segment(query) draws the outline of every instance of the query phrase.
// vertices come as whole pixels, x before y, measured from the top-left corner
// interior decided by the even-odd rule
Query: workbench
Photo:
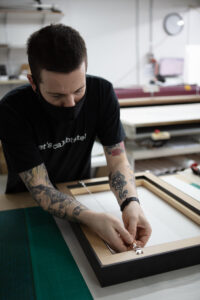
[[[154,106],[123,108],[121,110],[121,121],[125,130],[127,139],[126,140],[126,149],[129,160],[134,166],[134,160],[148,159],[158,157],[163,157],[175,155],[182,155],[194,153],[200,153],[200,103],[188,103],[186,104],[160,105]],[[155,147],[151,146],[151,141],[152,135],[156,130],[160,130],[160,132],[167,132],[169,135],[169,139],[160,147]]]
[[[191,85],[183,84],[171,86],[161,86],[152,84],[145,86],[135,86],[128,88],[115,88],[115,92],[118,98],[120,106],[123,107],[145,106],[165,104],[191,103],[200,102],[200,92],[199,94],[200,89],[198,85]]]
[[[10,229],[4,226],[6,223],[0,218],[1,233],[1,260],[1,271],[0,269],[1,284],[5,282],[5,276],[9,274],[12,278],[13,282],[8,282],[7,286],[9,290],[6,298],[2,296],[1,291],[3,291],[2,286],[0,286],[0,298],[5,300],[14,299],[15,295],[12,294],[12,290],[18,293],[18,299],[39,299],[43,300],[60,299],[112,299],[119,300],[124,299],[149,300],[157,298],[162,298],[166,300],[176,299],[180,296],[182,300],[199,300],[200,290],[200,265],[193,266],[147,277],[118,284],[102,288],[99,283],[68,221],[56,218],[54,219],[48,214],[42,211],[31,198],[28,194],[18,194],[7,196],[4,195],[0,196],[0,203],[1,217],[4,209],[5,215],[10,213],[10,222],[11,224],[16,210],[19,212],[25,208],[25,218],[28,225],[29,238],[31,238],[31,252],[33,257],[38,264],[38,269],[34,269],[34,275],[37,279],[34,284],[36,285],[37,298],[29,291],[29,296],[22,292],[26,283],[26,288],[31,278],[26,278],[26,282],[22,282],[23,272],[27,271],[23,262],[26,257],[27,253],[25,249],[19,249],[18,244],[18,239],[22,239],[24,232],[17,236],[17,230],[13,233],[12,240],[7,239],[6,245],[6,232]],[[200,195],[200,178],[192,174],[190,169],[176,175],[164,176],[163,179],[167,181],[169,177],[186,183],[186,194],[188,184],[193,184],[195,189],[195,195]],[[17,255],[19,250],[24,251],[24,255],[20,259],[20,264],[17,266]],[[61,237],[66,243],[65,250],[58,245],[62,244]],[[9,264],[5,273],[1,273],[7,261]],[[61,285],[65,286],[65,291],[62,293],[58,290]],[[12,254],[6,262],[6,250]],[[54,272],[55,278],[52,284],[50,272]],[[55,229],[55,221],[62,235],[57,233],[58,229]],[[22,222],[23,216],[18,217],[18,222]],[[66,255],[68,260],[61,260]],[[2,241],[5,241],[3,248],[2,247]],[[18,279],[15,275],[19,275],[20,270],[20,275]],[[56,230],[56,240],[54,240],[55,234]],[[51,262],[48,266],[44,264]],[[4,239],[2,237],[5,232]],[[66,270],[63,269],[68,266]]]

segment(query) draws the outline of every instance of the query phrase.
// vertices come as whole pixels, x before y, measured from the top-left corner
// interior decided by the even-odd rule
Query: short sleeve
[[[17,173],[25,171],[34,167],[42,163],[42,158],[36,145],[34,142],[31,127],[28,123],[19,116],[15,110],[11,108],[7,105],[0,105],[0,138],[2,142],[3,148],[8,165],[12,168],[13,171]]]
[[[120,108],[119,103],[113,88],[112,84],[106,81],[103,91],[101,95],[100,104],[99,122],[98,123],[97,135],[101,142],[103,146],[110,146],[118,143],[124,140],[125,138],[125,133],[122,125],[120,119]]]

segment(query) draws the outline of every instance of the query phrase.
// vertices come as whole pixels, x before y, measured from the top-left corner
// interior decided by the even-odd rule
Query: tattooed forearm
[[[77,221],[77,218],[83,210],[87,210],[87,208],[81,205],[76,206],[73,210],[73,216]]]
[[[47,171],[45,166],[42,162],[42,164],[27,171],[23,172],[19,174],[21,178],[25,184],[28,189],[29,189],[33,186],[37,184],[38,177],[45,185],[52,185],[49,179]]]
[[[54,187],[42,185],[38,185],[30,188],[30,191],[34,199],[37,199],[37,201],[40,205],[41,201],[48,202],[50,198],[51,205],[52,204],[56,204],[57,202],[61,203],[65,201],[67,204],[68,206],[73,200],[71,199],[73,199],[72,197],[67,195],[67,199],[66,200],[66,195],[63,194],[54,188]]]
[[[116,144],[112,146],[107,146],[106,145],[105,150],[108,155],[116,156],[119,155],[125,151],[124,144],[123,142]]]
[[[121,158],[119,163],[117,158],[116,164],[115,162],[110,162],[109,165],[110,166],[109,171],[110,171],[109,178],[110,187],[113,192],[115,195],[120,205],[126,198],[134,196],[137,196],[137,193],[135,183],[135,177],[132,169],[130,165],[127,160],[121,160]]]
[[[112,173],[109,175],[109,179],[111,187],[116,191],[118,192],[119,198],[121,200],[125,199],[128,193],[128,190],[123,188],[126,186],[127,182],[124,175],[118,171],[113,174]]]
[[[133,170],[129,164],[126,166],[126,167],[128,171],[128,176],[129,182],[135,186],[135,177],[133,173]]]
[[[52,187],[46,187],[42,185],[39,186],[35,187],[34,187],[31,192],[33,196],[40,205],[46,210],[50,213],[60,218],[67,218],[71,220],[75,220],[78,221],[78,217],[82,211],[87,209],[87,208],[79,203],[76,199],[69,195],[64,194]],[[73,212],[69,214],[69,211]]]
[[[135,183],[135,179],[132,168],[131,167],[128,161],[124,145],[124,142],[122,142],[111,146],[104,146],[105,155],[107,160],[108,173],[109,172],[110,173],[109,178],[110,187],[112,191],[115,195],[120,205],[126,198],[130,197],[137,196],[137,193]]]
[[[34,168],[25,172],[19,174],[22,179],[30,192],[35,201],[39,204],[42,208],[55,216],[62,218],[66,218],[78,221],[79,216],[82,211],[88,209],[82,205],[73,197],[69,195],[62,193],[58,190],[54,188],[49,179],[46,168],[45,169],[44,163]]]
[[[66,212],[66,208],[65,203],[60,203],[59,206],[59,208],[55,208],[49,207],[48,212],[55,216],[56,216],[60,218],[66,219],[66,218],[72,221],[78,221],[79,223],[79,219],[78,218],[80,214],[83,210],[87,210],[89,208],[84,207],[83,205],[77,204],[77,206],[73,209],[72,214],[72,215],[67,214]]]

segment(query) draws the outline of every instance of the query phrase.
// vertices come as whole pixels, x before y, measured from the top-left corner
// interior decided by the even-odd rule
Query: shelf
[[[164,104],[174,104],[179,103],[196,102],[200,102],[200,95],[198,94],[195,94],[191,95],[187,95],[167,96],[157,96],[147,97],[135,98],[119,99],[119,103],[121,108],[130,106],[131,107],[148,106],[155,105],[153,106]]]
[[[15,79],[11,80],[3,80],[1,81],[0,79],[0,85],[10,85],[21,84],[28,83],[28,80],[24,80]]]
[[[3,13],[3,14],[8,13],[23,13],[27,14],[26,13],[36,14],[40,14],[57,15],[63,16],[65,15],[61,12],[46,10],[42,9],[44,10],[38,10],[34,9],[30,10],[26,9],[0,9],[0,14]]]
[[[20,44],[22,45],[18,44],[20,45],[8,44],[0,44],[0,49],[6,49],[4,50],[15,49],[26,49],[26,44]]]
[[[155,158],[172,156],[175,155],[184,155],[194,153],[200,153],[200,143],[187,141],[187,137],[184,142],[182,144],[179,142],[169,142],[164,146],[162,147],[149,149],[145,147],[140,147],[134,144],[134,141],[132,145],[131,144],[131,143],[126,144],[126,148],[128,156],[131,159],[138,160]]]
[[[43,7],[42,9],[38,9],[39,4],[31,5],[14,5],[10,6],[4,5],[5,6],[0,5],[0,17],[2,25],[5,27],[4,30],[6,32],[1,35],[0,48],[1,52],[6,50],[8,57],[10,49],[19,50],[26,49],[26,43],[33,30],[31,30],[31,24],[35,25],[37,23],[44,27],[47,24],[58,22],[65,15],[56,7],[58,6],[41,4]],[[16,27],[12,26],[16,23]],[[15,36],[19,37],[16,40]],[[26,29],[26,24],[28,25]]]
[[[8,49],[9,47],[9,45],[7,44],[1,44],[0,42],[0,49]]]

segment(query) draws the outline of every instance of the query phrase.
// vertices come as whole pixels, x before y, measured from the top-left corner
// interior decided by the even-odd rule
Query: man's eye
[[[76,90],[75,94],[80,94],[81,92],[81,90],[77,91]]]
[[[81,88],[81,89],[76,91],[75,94],[79,94],[83,92],[83,88]]]
[[[55,95],[51,97],[55,98],[53,99],[58,99],[62,97],[59,95]]]

